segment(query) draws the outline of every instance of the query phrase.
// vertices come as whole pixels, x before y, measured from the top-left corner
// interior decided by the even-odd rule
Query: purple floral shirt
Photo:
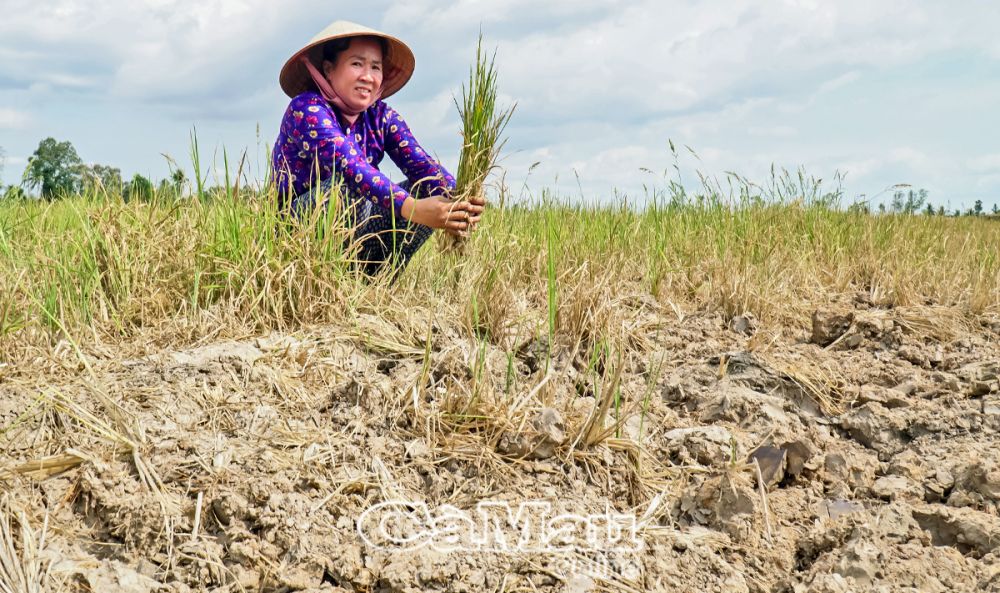
[[[284,115],[272,157],[273,176],[283,203],[287,203],[286,197],[300,195],[333,175],[342,180],[351,194],[362,199],[368,199],[386,209],[393,208],[398,217],[403,203],[410,194],[379,171],[378,167],[386,152],[411,182],[423,180],[421,184],[430,195],[443,195],[455,186],[455,179],[445,168],[422,149],[399,114],[380,99],[363,112],[352,125],[345,127],[339,121],[335,109],[316,92],[306,92],[293,98]]]

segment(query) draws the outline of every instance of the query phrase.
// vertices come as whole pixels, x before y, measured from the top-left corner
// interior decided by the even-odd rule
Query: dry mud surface
[[[621,356],[557,350],[548,370],[545,339],[516,345],[517,356],[435,324],[430,345],[360,318],[351,333],[331,327],[190,346],[181,352],[87,351],[89,370],[65,347],[62,361],[0,367],[0,483],[7,492],[5,512],[16,527],[20,510],[37,534],[47,513],[48,524],[43,556],[53,590],[116,592],[259,591],[362,592],[471,591],[768,591],[831,593],[858,591],[1000,591],[1000,391],[1000,321],[929,306],[909,309],[877,308],[862,299],[821,310],[800,329],[768,334],[752,318],[681,314],[653,303],[634,303],[635,338]],[[499,519],[493,541],[459,530],[428,536],[428,515],[478,516],[477,502],[547,503],[551,514],[590,518],[598,537],[583,539],[584,528],[545,542],[556,527],[542,520],[533,534]],[[391,501],[409,502],[407,520],[379,524],[391,531],[410,527],[423,538],[405,545],[377,534],[364,512]],[[599,526],[615,514],[629,537],[618,537]]]

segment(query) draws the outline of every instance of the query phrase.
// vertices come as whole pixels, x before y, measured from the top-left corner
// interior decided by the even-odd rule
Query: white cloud
[[[996,173],[979,177],[976,181],[976,187],[993,200],[988,203],[992,204],[1000,204],[1000,198],[997,194],[996,188],[1000,187],[1000,173]]]
[[[849,85],[860,79],[861,75],[858,71],[852,70],[822,83],[817,90],[817,94],[828,93]]]
[[[415,133],[420,133],[422,138],[439,132],[454,124],[456,109],[454,102],[455,95],[448,89],[442,89],[437,93],[425,99],[414,101],[405,101],[396,102],[399,110],[404,113],[407,120],[418,122],[424,130],[414,130]]]
[[[382,15],[383,26],[432,52],[418,56],[418,64],[466,64],[475,31],[482,24],[490,43],[499,44],[503,89],[518,98],[526,110],[559,111],[565,119],[579,119],[598,114],[615,119],[642,117],[730,101],[737,95],[767,96],[791,80],[813,78],[821,93],[856,80],[859,67],[883,67],[961,43],[970,45],[993,38],[988,28],[966,34],[970,21],[931,3],[847,1],[838,3],[787,2],[779,8],[747,0],[737,0],[721,11],[715,3],[603,0],[490,0],[417,0],[388,6]],[[307,18],[316,11],[303,0],[279,4],[262,0],[223,0],[207,3],[190,0],[56,0],[52,2],[9,0],[0,35],[17,41],[16,47],[33,47],[34,60],[3,60],[16,77],[56,87],[108,88],[116,94],[169,101],[196,101],[209,95],[233,97],[275,86],[276,71],[289,53],[326,23]],[[80,64],[81,73],[65,60],[75,54],[98,58],[99,66]],[[17,50],[0,47],[0,54]]]
[[[25,128],[31,123],[32,119],[28,113],[13,109],[0,107],[0,129],[21,129]]]
[[[844,0],[840,2],[739,0],[724,3],[651,0],[379,0],[322,9],[307,1],[225,0],[210,3],[181,0],[4,0],[4,17],[0,22],[0,101],[13,107],[31,106],[33,120],[18,112],[0,110],[0,128],[27,130],[54,116],[53,96],[83,103],[143,106],[149,122],[167,128],[169,118],[211,133],[210,125],[248,128],[261,121],[266,135],[276,131],[282,99],[276,74],[288,55],[334,18],[348,18],[401,36],[417,51],[417,73],[407,89],[391,101],[413,125],[426,149],[456,162],[458,121],[451,99],[465,79],[480,25],[489,48],[498,47],[501,92],[519,103],[509,134],[511,179],[524,177],[531,163],[543,161],[531,178],[544,185],[557,179],[567,195],[576,195],[575,168],[586,192],[607,196],[613,186],[633,192],[648,180],[639,167],[660,171],[670,165],[666,139],[693,146],[702,158],[696,166],[766,177],[772,163],[792,168],[803,163],[829,177],[836,168],[849,171],[850,179],[881,188],[889,180],[926,179],[946,189],[953,178],[969,189],[982,182],[960,176],[999,170],[990,146],[960,141],[968,122],[950,119],[961,114],[962,97],[975,97],[982,130],[998,122],[986,108],[1000,92],[984,92],[983,76],[958,76],[966,56],[1000,60],[1000,2],[967,9],[926,0]],[[930,59],[950,59],[948,81],[930,80]],[[143,134],[145,122],[121,121],[121,134]],[[183,155],[184,147],[154,146],[151,160],[162,150]],[[31,151],[36,137],[8,150]],[[107,122],[94,122],[90,135],[107,130]],[[94,154],[97,160],[114,163],[120,156]]]
[[[190,0],[114,0],[37,2],[33,0],[7,0],[15,5],[5,8],[0,33],[0,55],[17,55],[17,60],[4,60],[0,68],[0,81],[6,77],[22,88],[49,89],[93,89],[121,96],[155,100],[163,98],[165,103],[203,100],[207,96],[243,97],[263,87],[276,86],[277,69],[295,48],[306,41],[322,25],[308,19],[305,0],[277,3],[260,0],[219,0],[207,3]],[[311,23],[308,32],[296,29]],[[29,46],[30,52],[15,49]]]
[[[673,127],[689,142],[709,134],[715,134],[723,131],[732,130],[749,122],[759,121],[760,115],[770,109],[778,108],[777,101],[769,98],[755,98],[741,100],[727,104],[715,109],[707,109],[700,112],[684,114],[672,117]]]
[[[793,137],[798,133],[794,127],[786,125],[776,125],[774,126],[752,126],[747,129],[748,135],[759,137],[782,138],[788,138]]]
[[[871,174],[884,165],[884,160],[879,158],[868,158],[866,159],[840,162],[835,164],[835,169],[847,175],[852,179],[858,178],[859,179]]]
[[[793,83],[815,86],[797,89],[806,96],[815,89],[827,93],[860,77],[859,68],[884,68],[962,44],[973,46],[991,38],[986,30],[966,39],[964,31],[967,19],[928,3],[850,1],[833,4],[786,3],[780,8],[749,1],[732,2],[722,11],[715,3],[666,3],[656,0],[609,4],[585,3],[579,10],[592,18],[572,28],[560,27],[558,16],[579,3],[557,2],[541,4],[518,0],[489,3],[461,0],[447,4],[414,1],[386,18],[400,27],[407,22],[419,22],[446,44],[451,42],[450,33],[484,22],[488,33],[498,29],[504,87],[530,109],[559,112],[568,118],[593,114],[620,119],[688,109],[697,105],[730,101],[733,96],[750,93],[766,96]],[[529,22],[542,19],[551,25],[544,30],[528,26],[525,33],[504,28],[509,21]]]
[[[630,145],[609,148],[601,151],[589,158],[572,162],[570,168],[580,175],[587,176],[593,180],[607,182],[617,181],[615,173],[626,171],[631,175],[637,175],[641,168],[650,166],[655,158],[647,147],[639,145]]]
[[[888,162],[902,164],[914,170],[918,170],[931,164],[933,160],[928,155],[921,151],[912,147],[906,146],[892,149],[889,153],[888,158]]]
[[[979,173],[1000,173],[1000,153],[995,153],[979,156],[968,161],[966,166],[972,171]]]

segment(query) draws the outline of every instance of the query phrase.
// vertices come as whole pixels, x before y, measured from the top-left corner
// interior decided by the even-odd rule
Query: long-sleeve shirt
[[[377,101],[357,118],[353,124],[344,127],[338,119],[336,110],[316,92],[306,92],[293,98],[284,115],[272,156],[273,179],[282,198],[300,195],[333,175],[336,180],[342,180],[348,191],[357,198],[367,199],[386,209],[394,209],[397,216],[401,216],[401,207],[409,194],[377,168],[386,153],[411,182],[419,182],[426,195],[444,195],[456,185],[453,176],[418,144],[401,116],[381,100]]]

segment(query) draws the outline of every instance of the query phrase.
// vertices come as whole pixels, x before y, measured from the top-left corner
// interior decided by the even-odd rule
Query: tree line
[[[161,180],[156,187],[150,179],[137,173],[126,183],[122,177],[120,169],[100,164],[85,164],[69,141],[60,142],[51,137],[43,139],[28,161],[20,184],[4,187],[0,183],[0,196],[7,199],[27,198],[27,191],[37,191],[41,199],[52,200],[65,196],[83,193],[101,193],[129,200],[149,201],[156,197],[168,199],[183,197],[187,178],[180,168],[173,169],[170,178]],[[988,214],[1000,215],[998,204],[993,204],[991,211],[987,212],[981,199],[977,199],[972,206],[964,211],[957,209],[950,211],[943,206],[934,207],[928,199],[928,192],[924,189],[895,191],[889,204],[879,203],[878,213],[913,214],[922,213],[929,216],[980,216]],[[856,203],[849,210],[872,213],[869,203]],[[5,151],[0,146],[0,176],[2,176],[5,160]]]
[[[85,193],[119,196],[126,200],[151,201],[154,197],[167,198],[178,198],[184,195],[184,190],[187,180],[183,170],[174,169],[168,179],[163,179],[156,187],[149,178],[137,173],[128,181],[124,180],[119,168],[101,164],[85,164],[71,143],[48,137],[41,141],[35,151],[29,158],[20,183],[4,187],[0,184],[0,195],[5,199],[21,199],[29,197],[35,191],[41,199],[48,200]],[[5,162],[5,153],[0,146],[0,176]]]
[[[991,214],[995,216],[1000,214],[1000,207],[994,203],[991,210],[987,211],[984,207],[983,200],[977,199],[972,206],[963,211],[959,209],[949,210],[942,206],[935,207],[928,199],[929,192],[925,189],[910,189],[905,191],[899,190],[894,192],[891,200],[888,205],[884,203],[878,204],[878,213],[906,214],[911,215],[922,213],[928,216],[981,216]],[[871,209],[868,203],[863,202],[852,205],[849,209],[855,211],[862,211],[866,213],[871,213]]]

